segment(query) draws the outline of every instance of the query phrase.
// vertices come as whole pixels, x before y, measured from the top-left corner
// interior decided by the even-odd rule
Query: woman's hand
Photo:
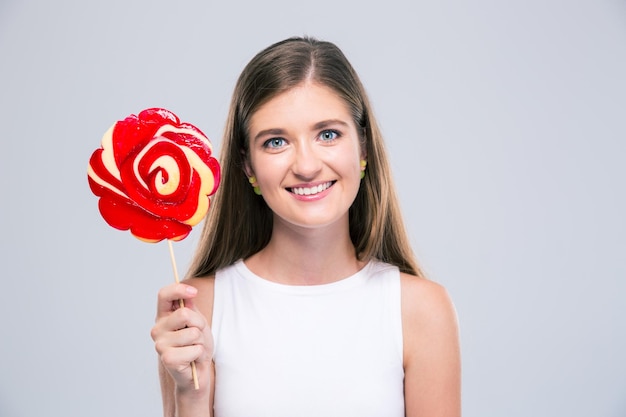
[[[196,393],[201,395],[208,392],[209,386],[213,348],[213,342],[210,328],[204,315],[198,311],[194,304],[194,299],[199,292],[195,287],[184,284],[171,284],[159,290],[156,322],[151,332],[162,366],[171,377],[175,385],[175,389],[179,394],[194,391],[194,384],[192,376],[191,363],[195,362],[201,392]],[[183,299],[185,307],[180,307],[179,300]]]

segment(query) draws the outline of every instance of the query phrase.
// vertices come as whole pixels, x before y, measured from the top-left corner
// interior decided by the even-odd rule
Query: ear
[[[243,165],[243,169],[247,177],[252,177],[254,176],[254,172],[251,166],[250,162],[248,158],[244,158]]]
[[[365,127],[364,129],[363,127],[360,133],[360,141],[359,139],[360,145],[361,157],[362,161],[367,159],[367,143]]]
[[[255,176],[253,171],[249,168],[248,164],[247,163],[244,167],[244,171],[246,176],[249,178]]]

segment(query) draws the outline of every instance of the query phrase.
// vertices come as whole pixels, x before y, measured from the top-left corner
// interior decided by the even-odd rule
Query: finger
[[[203,329],[208,326],[208,324],[205,316],[191,305],[190,307],[186,307],[182,309],[177,310],[175,315],[173,316],[178,317],[185,322],[188,327],[197,327]]]
[[[197,345],[202,345],[205,349],[209,350],[209,342],[198,328],[187,328],[174,332],[170,332],[155,340],[155,350],[161,355],[172,349],[180,348]]]
[[[203,331],[208,325],[206,319],[201,313],[188,307],[180,308],[170,314],[166,319],[166,325],[169,329],[178,330],[187,327],[196,327]]]
[[[203,331],[196,327],[189,327],[187,328],[181,329],[175,332],[170,342],[172,347],[184,347],[194,345],[205,345],[205,339]]]
[[[161,354],[161,361],[166,368],[181,373],[185,373],[190,369],[190,362],[199,361],[207,356],[206,351],[203,345],[192,345],[188,346],[169,349]]]
[[[200,313],[185,307],[170,313],[169,315],[158,318],[155,324],[151,330],[151,336],[154,341],[156,341],[163,338],[170,333],[172,333],[185,328],[196,328],[201,332],[205,332],[208,328],[208,324],[205,317]]]
[[[162,333],[158,335],[152,335],[155,342],[155,350],[161,355],[172,349],[196,345],[202,345],[207,349],[209,349],[211,345],[211,340],[207,338],[203,331],[195,327],[191,327],[169,332]]]
[[[184,284],[174,283],[160,289],[158,294],[157,313],[157,318],[161,317],[166,314],[169,314],[172,310],[173,305],[178,306],[178,300],[189,300],[197,295],[197,289],[189,285]]]

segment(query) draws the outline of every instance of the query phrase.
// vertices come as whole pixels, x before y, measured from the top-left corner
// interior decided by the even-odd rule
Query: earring
[[[361,170],[360,177],[362,179],[364,178],[365,174],[366,167],[367,165],[367,161],[365,160],[361,160],[360,163]]]
[[[248,178],[249,183],[251,184],[256,195],[261,195],[261,191],[259,186],[258,185],[257,180],[255,176],[252,176]]]

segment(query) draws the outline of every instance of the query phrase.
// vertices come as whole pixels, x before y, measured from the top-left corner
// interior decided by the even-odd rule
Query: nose
[[[296,177],[302,180],[312,180],[320,173],[322,166],[322,161],[314,145],[307,141],[300,141],[296,147],[292,167],[292,171]]]

